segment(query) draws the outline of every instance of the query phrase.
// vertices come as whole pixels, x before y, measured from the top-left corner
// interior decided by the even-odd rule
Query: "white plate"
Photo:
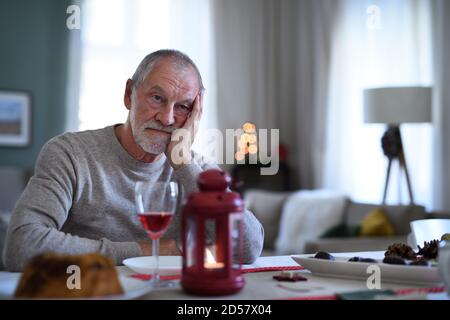
[[[152,286],[149,282],[136,279],[128,277],[129,276],[119,275],[119,280],[122,287],[125,293],[118,295],[102,296],[87,298],[79,298],[73,299],[94,300],[124,300],[135,299],[140,297],[148,293],[152,290]],[[7,278],[0,279],[0,299],[13,299],[15,290],[19,282],[20,274],[15,274]]]
[[[295,255],[291,256],[297,263],[305,268],[315,275],[339,278],[352,279],[362,279],[367,280],[373,271],[368,273],[368,267],[375,263],[353,262],[347,262],[352,256],[335,256],[335,261],[313,258],[315,255],[308,254],[306,255]],[[377,259],[378,263],[374,264],[380,267],[381,283],[389,282],[414,284],[421,285],[434,285],[442,283],[442,281],[437,267],[408,266],[396,265],[382,263],[380,259]]]
[[[151,256],[144,256],[140,257],[130,258],[123,261],[123,264],[132,270],[138,273],[147,274],[153,274],[155,266],[155,257]],[[177,275],[181,274],[182,264],[182,256],[160,256],[159,261],[159,275]]]

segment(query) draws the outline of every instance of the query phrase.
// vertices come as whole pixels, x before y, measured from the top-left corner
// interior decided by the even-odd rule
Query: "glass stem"
[[[152,240],[152,251],[154,258],[155,256],[155,261],[156,263],[154,271],[153,280],[155,285],[158,285],[160,280],[159,269],[159,242],[160,244],[159,238]]]

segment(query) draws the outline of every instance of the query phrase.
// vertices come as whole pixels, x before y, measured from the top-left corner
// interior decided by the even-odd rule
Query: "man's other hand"
[[[160,242],[160,250],[159,254],[162,256],[177,256],[181,255],[181,251],[178,249],[176,241],[173,239],[161,239]],[[152,251],[152,241],[148,240],[144,240],[142,241],[138,241],[138,243],[141,249],[143,257],[144,256],[150,256],[153,254]]]

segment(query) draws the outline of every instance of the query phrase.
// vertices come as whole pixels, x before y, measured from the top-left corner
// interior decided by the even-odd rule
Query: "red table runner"
[[[260,272],[281,271],[290,271],[301,270],[305,269],[301,266],[280,266],[276,267],[262,267],[254,268],[242,269],[242,273],[253,273]],[[130,277],[146,281],[152,279],[153,276],[149,274],[131,274]],[[171,275],[167,276],[160,276],[161,280],[179,280],[181,277],[181,275]]]
[[[147,274],[140,274],[136,273],[136,274],[129,275],[129,277],[137,279],[146,281],[152,279],[153,277],[153,275]],[[163,275],[159,277],[162,280],[178,280],[182,277],[179,275]]]
[[[262,267],[254,268],[242,269],[242,272],[245,273],[263,272],[278,271],[287,271],[304,270],[304,267],[300,266],[281,266],[277,267]]]
[[[416,293],[420,294],[421,293],[440,293],[445,291],[445,287],[430,287],[426,288],[414,288],[402,289],[394,290],[397,295],[407,295]],[[337,296],[335,295],[324,295],[322,296],[312,296],[296,297],[292,297],[281,299],[278,300],[337,300]]]

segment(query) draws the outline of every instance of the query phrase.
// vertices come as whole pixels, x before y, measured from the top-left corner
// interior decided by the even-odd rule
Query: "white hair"
[[[200,88],[202,91],[204,89],[201,75],[197,67],[193,61],[185,54],[177,50],[169,49],[162,49],[149,54],[142,60],[132,77],[132,82],[133,88],[136,88],[145,81],[146,78],[153,68],[158,62],[164,58],[173,58],[173,63],[176,67],[184,69],[190,67],[192,67],[196,72]]]

